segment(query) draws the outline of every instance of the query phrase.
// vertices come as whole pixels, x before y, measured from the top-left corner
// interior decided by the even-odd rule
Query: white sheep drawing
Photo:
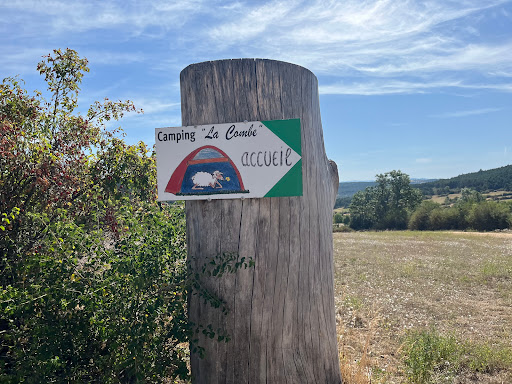
[[[219,181],[220,180],[224,180],[222,173],[217,170],[211,174],[207,172],[203,172],[201,171],[194,174],[191,178],[194,184],[192,189],[196,190],[200,190],[204,189],[203,187],[209,186],[212,188],[223,188]]]

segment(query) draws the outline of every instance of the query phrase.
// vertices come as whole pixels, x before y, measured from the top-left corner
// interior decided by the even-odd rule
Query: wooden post
[[[225,316],[196,296],[189,297],[189,317],[191,321],[227,330],[232,338],[227,344],[201,336],[200,343],[205,349],[204,360],[196,354],[191,355],[193,382],[197,384],[286,383],[336,384],[342,382],[339,367],[335,318],[333,277],[332,211],[339,183],[336,164],[329,161],[325,153],[320,115],[317,79],[310,71],[297,65],[271,60],[240,59],[207,62],[189,65],[181,73],[182,125],[196,125],[231,122],[301,118],[302,131],[303,196],[236,200],[186,201],[188,256],[192,268],[199,268],[207,259],[223,253],[237,253],[240,257],[253,258],[256,266],[221,277],[203,278],[206,285],[228,304],[230,312]]]

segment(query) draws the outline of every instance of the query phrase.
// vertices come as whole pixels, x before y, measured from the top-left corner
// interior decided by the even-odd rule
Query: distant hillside
[[[339,185],[338,192],[338,196],[341,197],[351,197],[356,193],[359,191],[363,190],[368,187],[374,186],[377,184],[374,182],[341,182]]]
[[[425,194],[430,195],[446,192],[457,192],[464,188],[470,188],[482,192],[497,190],[512,190],[512,165],[508,165],[503,167],[488,170],[484,171],[482,170],[472,173],[464,174],[448,179],[443,179],[432,182],[425,183],[414,185],[418,188]]]
[[[411,178],[411,184],[418,184],[432,182],[439,180],[440,179],[435,179],[417,178]]]
[[[366,181],[358,181],[354,182],[340,182],[338,192],[338,197],[352,197],[356,193],[365,189],[376,185],[376,182]],[[429,182],[434,180],[432,179],[411,179],[411,184],[415,184]]]

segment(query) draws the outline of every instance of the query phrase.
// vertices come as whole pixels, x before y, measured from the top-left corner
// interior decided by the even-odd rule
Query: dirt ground
[[[355,363],[368,356],[367,372],[372,378],[372,383],[404,383],[402,344],[406,334],[412,330],[429,329],[435,328],[442,334],[455,336],[458,340],[489,346],[495,349],[506,348],[512,346],[512,233],[507,233],[415,232],[405,231],[401,232],[366,232],[334,233],[335,293],[337,319],[341,349]],[[461,372],[448,382],[461,383],[512,383],[512,369],[505,368],[484,372]]]

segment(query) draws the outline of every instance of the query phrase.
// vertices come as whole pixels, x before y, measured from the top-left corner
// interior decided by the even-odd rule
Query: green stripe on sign
[[[264,125],[282,140],[296,152],[301,157],[301,128],[300,119],[289,119],[287,120],[281,120],[261,121]]]
[[[302,159],[300,159],[280,180],[279,182],[275,184],[273,188],[263,197],[273,197],[296,196],[303,196],[302,181]]]

